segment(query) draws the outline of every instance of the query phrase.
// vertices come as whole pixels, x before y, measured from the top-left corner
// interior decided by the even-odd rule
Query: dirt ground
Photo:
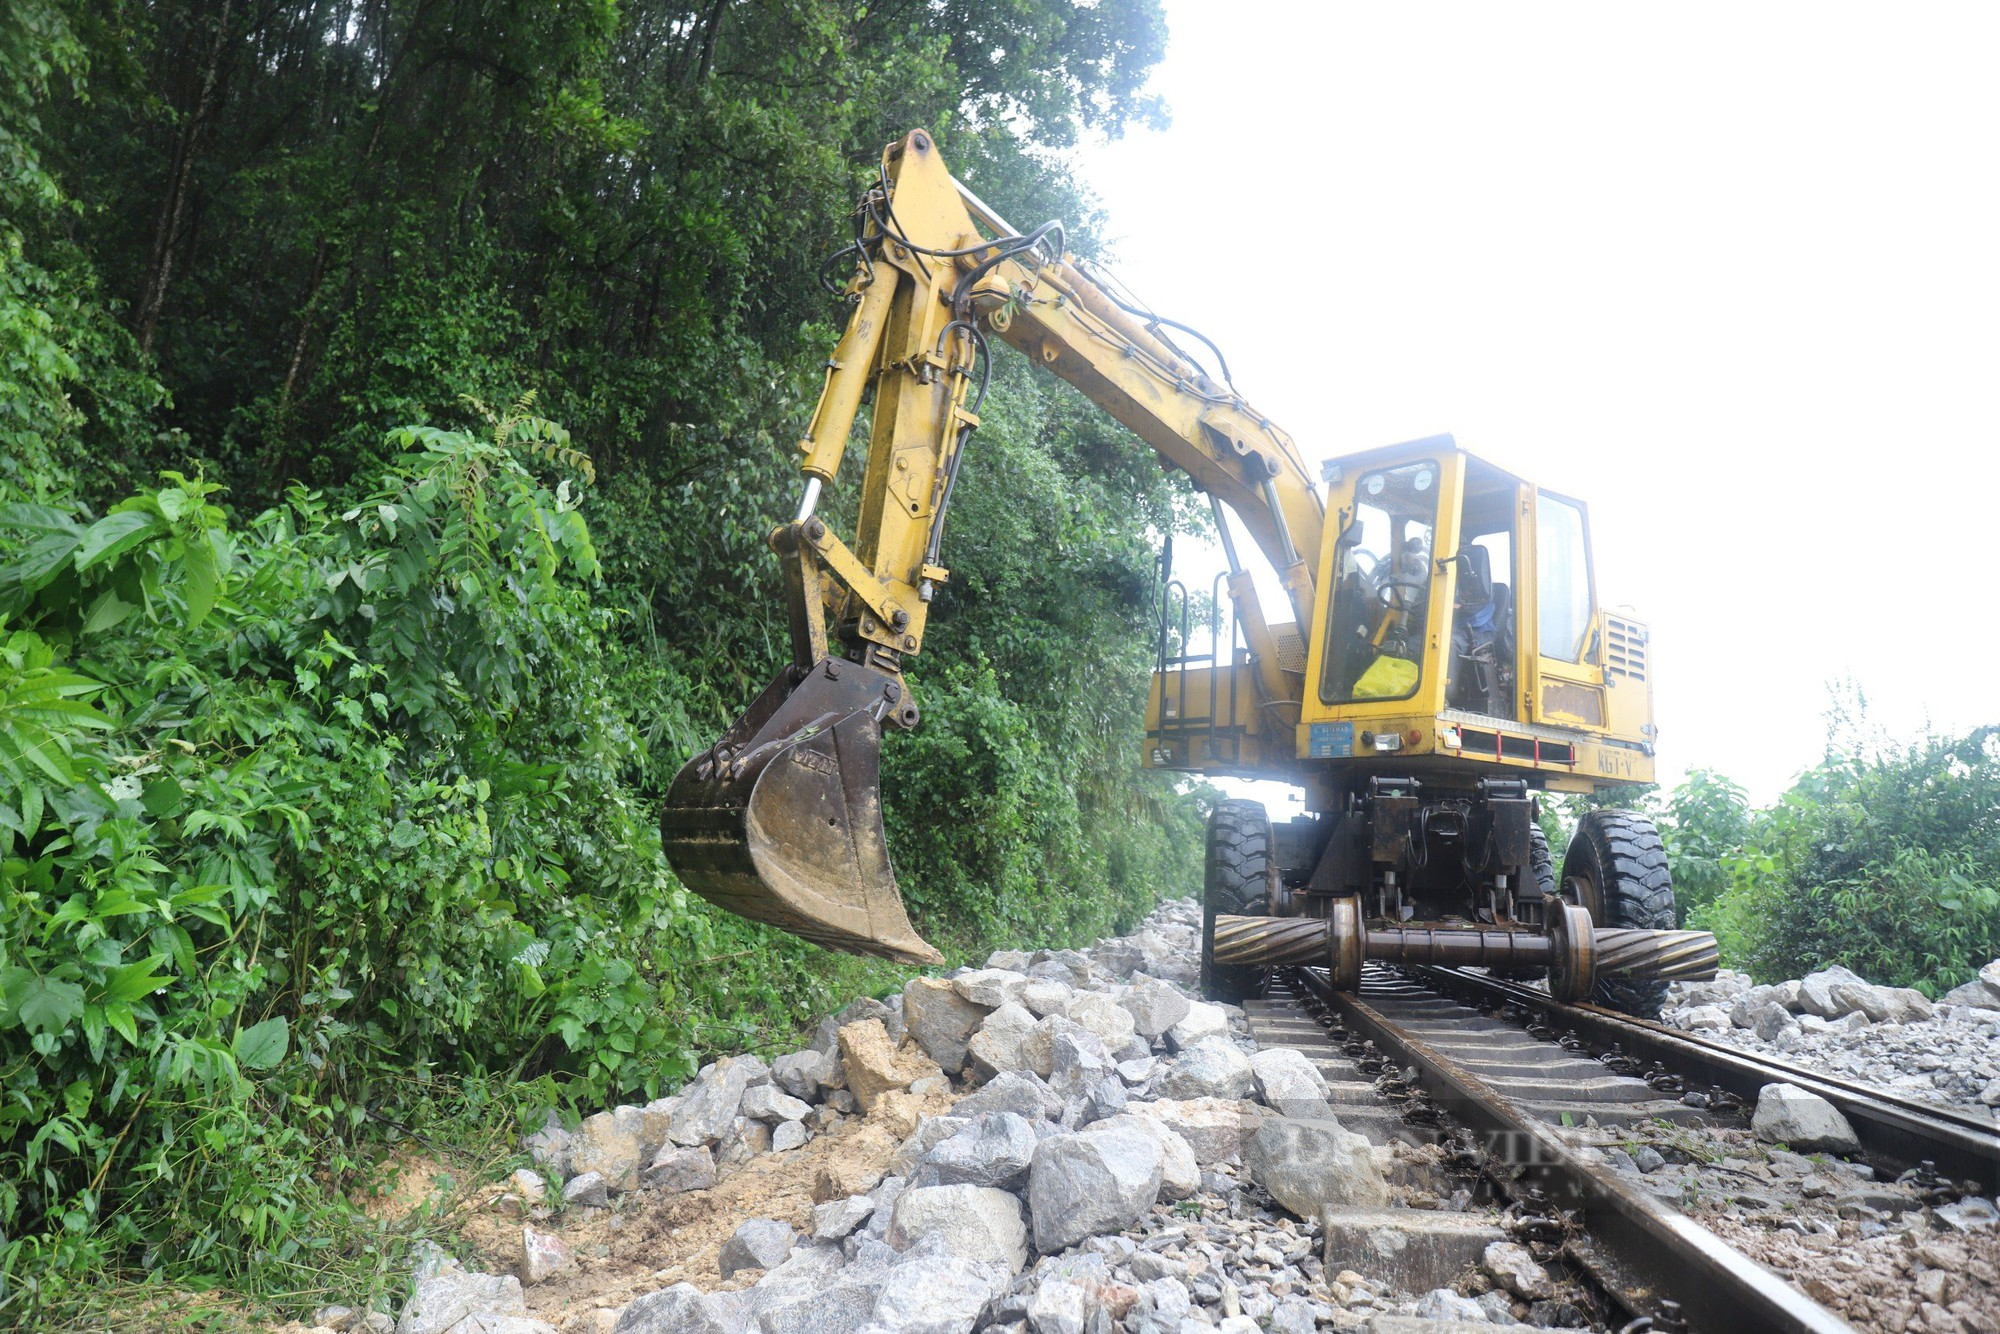
[[[749,1287],[763,1271],[746,1271],[724,1281],[717,1270],[719,1248],[744,1220],[761,1217],[785,1222],[803,1234],[809,1232],[815,1179],[829,1166],[848,1179],[879,1179],[901,1143],[900,1126],[880,1115],[867,1119],[851,1118],[790,1153],[763,1153],[711,1189],[677,1194],[641,1191],[614,1198],[608,1208],[570,1210],[528,1225],[559,1238],[570,1251],[574,1262],[525,1292],[530,1314],[563,1330],[589,1327],[582,1318],[597,1310],[615,1311],[636,1298],[675,1283],[689,1282],[706,1292]],[[498,1273],[518,1272],[522,1219],[489,1206],[476,1211],[461,1232],[476,1267]],[[921,1105],[925,1116],[948,1112],[950,1097],[936,1096]]]

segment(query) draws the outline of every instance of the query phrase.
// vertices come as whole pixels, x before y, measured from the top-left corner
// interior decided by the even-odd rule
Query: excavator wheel
[[[1529,869],[1545,901],[1553,900],[1557,895],[1557,884],[1552,854],[1546,835],[1538,825],[1530,825]],[[1519,969],[1493,969],[1494,976],[1511,981],[1537,981],[1547,977],[1547,969],[1538,967]]]
[[[1263,968],[1215,964],[1213,958],[1215,917],[1219,914],[1268,915],[1273,872],[1271,823],[1263,804],[1247,799],[1229,799],[1219,802],[1208,819],[1206,840],[1201,988],[1207,999],[1237,1003],[1261,992],[1265,972]]]
[[[1676,926],[1676,906],[1665,850],[1653,822],[1643,815],[1623,810],[1593,810],[1582,817],[1565,856],[1562,871],[1562,896],[1587,910],[1595,926],[1673,931]],[[1658,1019],[1668,982],[1613,978],[1596,981],[1591,1002],[1644,1019]]]

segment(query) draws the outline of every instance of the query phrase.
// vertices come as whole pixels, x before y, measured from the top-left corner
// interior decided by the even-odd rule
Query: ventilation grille
[[[1306,647],[1294,623],[1270,623],[1269,628],[1275,645],[1278,664],[1281,671],[1303,675],[1306,669]]]
[[[1469,757],[1522,760],[1540,764],[1574,765],[1575,759],[1574,748],[1571,744],[1465,727],[1461,732],[1460,754]]]
[[[1642,682],[1648,679],[1647,645],[1649,636],[1644,624],[1607,614],[1607,669],[1611,675]]]

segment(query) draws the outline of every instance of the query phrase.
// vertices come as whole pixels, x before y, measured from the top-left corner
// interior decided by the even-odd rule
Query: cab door
[[[1547,725],[1602,730],[1607,722],[1600,623],[1595,593],[1587,509],[1583,502],[1535,487],[1524,498],[1523,525],[1534,560],[1533,605],[1522,607],[1522,657],[1531,669],[1524,673],[1526,716]]]

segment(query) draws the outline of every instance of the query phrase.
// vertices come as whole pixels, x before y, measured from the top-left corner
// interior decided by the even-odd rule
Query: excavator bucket
[[[773,925],[831,949],[919,964],[938,964],[942,957],[913,929],[903,905],[889,856],[880,803],[879,762],[883,721],[905,726],[916,718],[896,677],[860,664],[824,658],[808,669],[787,667],[713,747],[690,760],[674,780],[662,818],[663,843],[668,860],[683,883],[719,908]]]

